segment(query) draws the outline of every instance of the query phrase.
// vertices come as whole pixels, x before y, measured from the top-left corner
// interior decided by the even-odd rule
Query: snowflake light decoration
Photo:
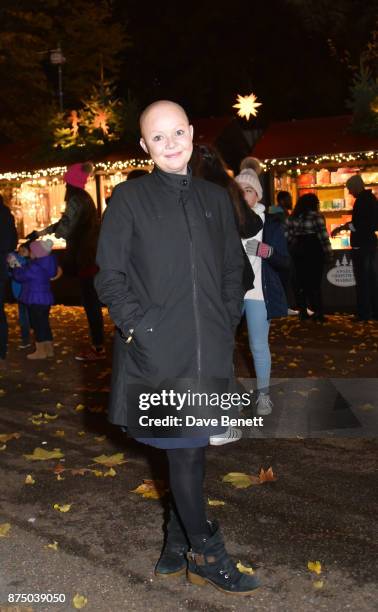
[[[233,108],[237,108],[238,110],[237,114],[241,117],[245,117],[248,121],[251,115],[257,117],[257,108],[263,104],[257,101],[257,97],[252,93],[248,96],[244,96],[238,95],[237,98],[237,103],[233,105]]]

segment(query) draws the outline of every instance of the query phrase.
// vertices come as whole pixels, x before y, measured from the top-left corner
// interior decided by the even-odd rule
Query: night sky
[[[352,74],[341,60],[344,50],[349,50],[351,62],[358,58],[374,26],[373,16],[378,6],[378,2],[325,0],[319,2],[274,0],[263,2],[236,0],[232,2],[170,2],[148,4],[148,11],[141,1],[119,2],[116,13],[120,19],[126,18],[133,45],[126,53],[127,60],[122,69],[123,82],[136,92],[142,104],[146,104],[153,98],[165,97],[177,99],[195,116],[218,116],[230,113],[237,93],[245,95],[253,91],[263,103],[259,117],[260,121],[328,115],[344,113]],[[329,38],[336,44],[337,56],[330,50]]]

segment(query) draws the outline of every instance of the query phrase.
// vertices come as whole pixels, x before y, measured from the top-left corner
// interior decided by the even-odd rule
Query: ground
[[[9,370],[0,374],[0,434],[18,434],[9,440],[0,436],[0,531],[9,522],[10,529],[0,540],[0,612],[12,609],[45,612],[72,610],[75,593],[87,597],[86,612],[208,611],[307,612],[316,610],[366,612],[375,610],[378,598],[377,575],[377,440],[372,438],[255,439],[208,450],[206,492],[208,499],[222,501],[225,505],[209,506],[209,515],[220,520],[229,552],[246,566],[253,566],[263,585],[252,597],[242,598],[223,595],[210,586],[199,588],[186,583],[185,578],[161,582],[152,573],[161,548],[164,499],[150,499],[131,492],[146,479],[164,480],[166,476],[163,453],[135,443],[106,422],[105,410],[109,387],[110,361],[86,364],[74,360],[74,355],[86,341],[86,324],[80,307],[55,307],[52,319],[55,337],[56,359],[34,363],[26,361],[25,351],[19,350],[15,307],[8,308],[10,327]],[[374,413],[378,407],[374,400],[364,400],[364,379],[377,377],[378,324],[354,324],[350,317],[332,316],[325,325],[288,318],[272,324],[273,377],[337,377],[361,379],[361,411]],[[277,480],[239,490],[221,480],[229,471],[255,475],[271,466]],[[65,593],[65,604],[25,604],[10,608],[9,593]],[[239,330],[235,363],[239,377],[252,376],[244,328]],[[65,456],[60,459],[33,461],[24,457],[38,447],[50,451],[58,447]],[[124,453],[125,463],[114,466],[115,476],[107,466],[95,463],[94,457]],[[321,562],[320,575],[308,570],[308,561]],[[67,512],[54,509],[54,505],[72,504]],[[112,325],[107,319],[108,355]],[[29,474],[34,484],[24,483]]]

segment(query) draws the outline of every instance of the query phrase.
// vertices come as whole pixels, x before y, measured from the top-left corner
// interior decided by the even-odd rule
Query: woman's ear
[[[139,140],[141,148],[145,151],[144,152],[148,154],[149,153],[148,150],[147,146],[143,138],[143,137]]]

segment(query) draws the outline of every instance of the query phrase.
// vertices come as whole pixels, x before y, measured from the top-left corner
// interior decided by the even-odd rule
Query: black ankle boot
[[[221,533],[217,525],[213,522],[213,535],[209,536],[207,535],[191,537],[192,549],[188,553],[188,572],[187,576],[190,583],[197,585],[203,585],[207,582],[223,592],[238,595],[248,595],[254,592],[261,585],[255,576],[241,573],[226,551]]]
[[[189,549],[189,544],[180,522],[175,512],[171,508],[166,530],[166,537],[163,549],[161,555],[154,572],[156,576],[162,578],[175,577],[184,574],[187,568],[187,561],[186,556]]]

